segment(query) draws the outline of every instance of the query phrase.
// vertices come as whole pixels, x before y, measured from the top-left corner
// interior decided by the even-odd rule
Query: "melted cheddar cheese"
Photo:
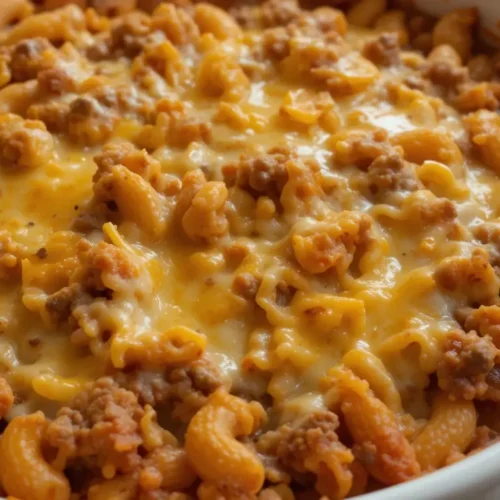
[[[473,100],[491,84],[452,76],[465,68],[448,57],[440,58],[440,44],[429,57],[405,48],[384,28],[348,28],[342,12],[326,7],[304,12],[288,1],[281,15],[273,0],[264,6],[233,8],[233,16],[214,7],[160,5],[151,16],[137,11],[112,20],[74,6],[29,17],[2,32],[0,44],[0,366],[16,397],[9,419],[42,409],[49,418],[98,377],[139,370],[153,377],[199,353],[218,368],[223,387],[245,399],[263,402],[273,427],[327,409],[349,415],[334,384],[349,372],[366,381],[377,400],[400,418],[410,443],[431,415],[434,391],[449,393],[451,398],[497,401],[489,385],[497,357],[475,352],[487,373],[463,360],[459,347],[450,348],[450,336],[472,330],[489,341],[498,299],[500,181],[499,122]],[[368,473],[383,485],[399,482],[367,467]],[[446,373],[449,353],[464,370]],[[64,22],[64,32],[51,29],[56,22]],[[467,452],[472,437],[456,452]],[[362,435],[350,429],[355,442]]]

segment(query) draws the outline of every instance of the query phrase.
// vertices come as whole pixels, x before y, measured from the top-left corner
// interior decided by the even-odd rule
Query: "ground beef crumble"
[[[449,393],[452,397],[470,400],[477,398],[498,401],[500,394],[499,390],[500,354],[488,336],[480,337],[475,331],[465,332],[458,330],[449,333],[445,342],[443,358],[439,365],[437,373],[440,388]]]
[[[399,51],[399,41],[396,33],[384,33],[374,40],[366,43],[363,49],[363,55],[378,66],[391,66],[397,64],[400,60]]]
[[[48,444],[57,450],[57,461],[64,465],[81,462],[88,468],[101,468],[109,464],[124,473],[134,470],[140,462],[139,447],[142,441],[138,424],[145,412],[133,393],[121,388],[109,377],[98,380],[92,387],[78,395],[71,407],[65,407],[58,411],[56,417],[48,426],[45,437]]]
[[[316,487],[321,493],[326,494],[333,489],[339,492],[349,491],[352,481],[350,466],[353,460],[353,455],[340,441],[336,432],[339,426],[339,419],[334,413],[327,411],[317,411],[290,424],[284,424],[275,431],[271,431],[261,437],[257,447],[276,457],[278,466],[300,483],[307,484],[315,477]],[[279,477],[279,469],[267,471],[272,476]]]
[[[286,162],[295,157],[289,149],[279,147],[270,150],[269,152],[255,156],[249,156],[243,155],[240,159],[238,163],[231,163],[223,166],[222,170],[226,183],[230,186],[235,185],[258,195],[263,194],[276,197],[280,194],[283,187],[288,179],[288,174],[286,168]]]
[[[185,366],[171,367],[160,373],[134,372],[126,374],[117,374],[117,380],[136,395],[141,404],[149,404],[155,407],[167,407],[171,408],[171,414],[174,419],[186,422],[205,404],[208,396],[224,384],[218,368],[205,357],[192,362]]]
[[[494,301],[498,297],[500,288],[499,279],[489,262],[487,251],[481,248],[477,248],[473,253],[471,257],[451,257],[445,260],[437,266],[435,273],[435,278],[438,284],[446,290],[460,293],[467,297],[472,304],[488,304]]]

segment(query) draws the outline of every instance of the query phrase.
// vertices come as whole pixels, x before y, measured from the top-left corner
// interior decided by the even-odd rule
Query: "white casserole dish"
[[[487,500],[500,500],[500,444],[496,444],[469,458],[421,478],[403,484],[360,496],[355,497],[359,500]]]

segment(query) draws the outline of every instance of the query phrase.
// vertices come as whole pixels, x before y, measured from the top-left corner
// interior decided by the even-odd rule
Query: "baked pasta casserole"
[[[499,439],[500,423],[500,57],[479,43],[477,13],[473,8],[454,11],[437,20],[418,13],[405,1],[370,0],[300,4],[293,0],[222,4],[123,0],[63,1],[3,0],[0,5],[0,494],[19,500],[340,500],[416,478],[471,455]]]

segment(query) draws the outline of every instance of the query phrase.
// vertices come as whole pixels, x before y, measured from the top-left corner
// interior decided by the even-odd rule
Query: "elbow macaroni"
[[[191,421],[186,434],[186,449],[189,457],[196,471],[205,482],[211,484],[228,484],[237,491],[249,494],[258,492],[262,487],[265,478],[264,469],[256,455],[235,438],[249,435],[257,429],[263,417],[263,409],[259,404],[248,403],[228,394],[223,389],[213,394],[207,403],[194,417]]]
[[[42,453],[42,446],[43,432],[47,425],[44,415],[40,412],[27,416],[19,416],[12,421],[0,441],[0,460],[3,465],[0,474],[0,478],[3,488],[11,495],[21,498],[30,498],[44,500],[51,498],[55,500],[68,500],[70,496],[70,487],[68,481],[61,471],[54,469],[45,459]]]
[[[474,436],[477,423],[476,411],[472,402],[452,401],[440,396],[435,402],[430,419],[413,443],[417,458],[423,471],[432,471],[444,465],[446,458],[450,456],[452,452],[464,452],[470,444]]]
[[[372,456],[366,458],[365,467],[369,473],[384,484],[390,485],[399,483],[417,476],[420,472],[420,467],[416,459],[414,450],[400,429],[396,415],[381,401],[370,393],[368,383],[356,377],[349,371],[341,371],[335,368],[331,376],[338,380],[338,390],[341,403],[340,407],[355,443],[360,446],[365,453]]]

